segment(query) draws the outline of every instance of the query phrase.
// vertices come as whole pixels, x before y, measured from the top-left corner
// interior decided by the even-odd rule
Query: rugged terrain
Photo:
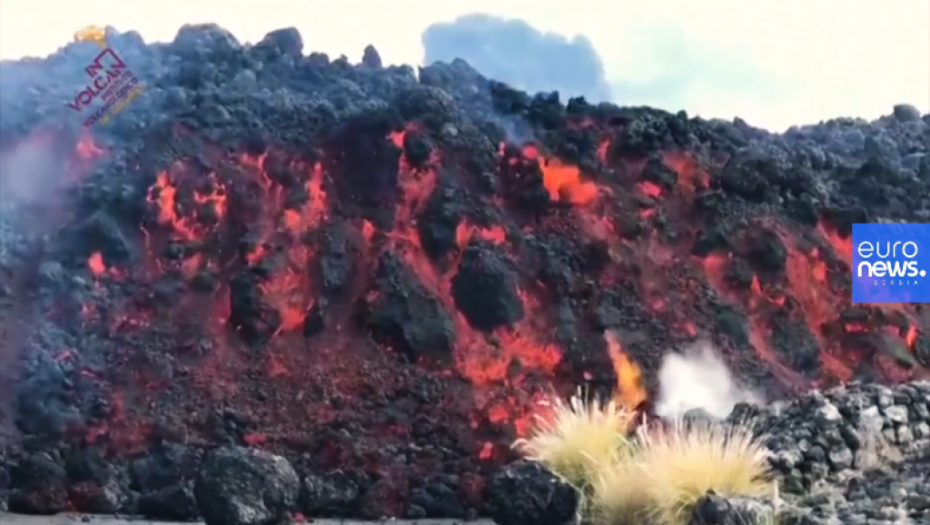
[[[858,222],[930,220],[930,116],[903,105],[875,123],[846,118],[773,134],[740,121],[725,122],[647,108],[622,108],[544,94],[532,96],[487,79],[461,61],[422,68],[385,67],[370,46],[361,65],[304,51],[300,35],[292,28],[276,31],[249,47],[216,26],[187,26],[168,44],[145,45],[136,33],[110,34],[108,41],[146,87],[120,114],[89,129],[67,105],[88,84],[84,69],[100,51],[91,43],[70,44],[48,58],[2,63],[0,136],[2,199],[0,262],[0,492],[16,512],[127,512],[172,519],[194,518],[204,505],[204,475],[247,464],[281,479],[264,500],[314,516],[472,517],[485,514],[486,477],[515,458],[509,444],[526,429],[540,396],[585,385],[647,411],[661,356],[698,340],[713,342],[739,377],[776,398],[857,379],[895,384],[925,377],[930,360],[930,314],[924,305],[851,305],[850,296],[851,224]],[[288,459],[286,469],[267,451]]]

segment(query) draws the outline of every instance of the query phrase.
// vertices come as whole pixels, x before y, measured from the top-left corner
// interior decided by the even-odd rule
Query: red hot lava
[[[109,418],[85,427],[86,440],[120,455],[145,448],[154,436],[201,445],[231,441],[305,457],[307,470],[356,469],[389,485],[390,511],[399,514],[410,482],[431,472],[456,472],[472,489],[486,468],[512,459],[511,440],[526,433],[537,405],[550,391],[566,394],[587,381],[634,408],[646,403],[662,353],[696,340],[710,340],[756,380],[779,392],[850,379],[867,366],[891,380],[903,380],[921,369],[906,370],[887,345],[900,344],[910,356],[920,334],[919,315],[911,306],[853,307],[849,301],[849,244],[825,223],[811,231],[774,216],[745,217],[733,223],[725,243],[706,235],[714,226],[696,210],[696,195],[709,187],[714,169],[679,151],[646,161],[614,156],[608,130],[598,141],[597,168],[583,168],[549,154],[541,144],[497,148],[497,192],[481,195],[470,175],[450,176],[456,157],[434,144],[426,154],[411,146],[424,128],[414,124],[353,147],[341,141],[302,155],[272,149],[196,162],[181,158],[155,175],[147,193],[148,218],[136,226],[140,258],[112,261],[103,245],[88,255],[85,270],[94,284],[80,308],[80,330],[102,339],[100,363],[82,362],[81,377],[109,395]],[[372,161],[370,179],[357,179],[359,157]],[[82,142],[78,156],[103,154],[100,146]]]

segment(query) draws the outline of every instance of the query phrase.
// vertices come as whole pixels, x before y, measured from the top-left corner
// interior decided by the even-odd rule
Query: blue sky
[[[422,0],[316,2],[311,0],[263,0],[259,2],[221,2],[217,0],[162,0],[156,3],[107,0],[4,0],[0,8],[0,58],[48,54],[69,39],[75,30],[87,24],[112,25],[122,30],[136,29],[148,40],[171,40],[180,25],[190,22],[217,22],[245,41],[256,41],[271,29],[295,25],[302,32],[307,48],[358,60],[365,45],[374,43],[386,63],[420,64],[423,58],[421,33],[432,24],[476,11],[523,20],[539,29],[568,36],[585,35],[600,54],[615,102],[652,103],[670,110],[686,109],[692,114],[729,119],[738,115],[756,125],[780,130],[794,123],[807,123],[838,116],[876,117],[888,113],[895,102],[908,102],[930,112],[930,3],[925,0],[788,0],[772,1],[700,0],[596,0],[482,0],[430,2]]]

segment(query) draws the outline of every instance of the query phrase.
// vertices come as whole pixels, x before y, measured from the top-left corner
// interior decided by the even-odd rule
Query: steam
[[[432,24],[422,34],[425,66],[437,61],[450,62],[457,58],[463,59],[484,76],[507,83],[516,88],[530,92],[547,92],[557,89],[564,98],[582,96],[591,102],[611,101],[610,88],[606,80],[602,60],[587,37],[577,36],[570,40],[561,35],[541,32],[522,20],[508,19],[477,13],[462,16],[450,22]]]
[[[659,393],[655,406],[656,414],[660,417],[669,419],[679,417],[694,409],[702,409],[710,415],[721,419],[727,417],[737,403],[743,402],[761,404],[765,401],[761,395],[739,384],[709,343],[701,343],[687,349],[682,353],[671,353],[665,356],[658,375],[659,383]]]
[[[51,140],[44,135],[20,141],[7,152],[0,154],[0,210],[7,212],[19,205],[37,204],[48,194],[50,189],[56,186],[61,177],[62,162],[54,154]]]

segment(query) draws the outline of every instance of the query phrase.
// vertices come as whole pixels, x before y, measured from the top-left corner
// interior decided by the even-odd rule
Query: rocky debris
[[[24,457],[17,462],[10,471],[10,484],[12,490],[9,496],[8,507],[11,512],[41,515],[50,515],[70,510],[67,479],[67,472],[62,464],[49,454],[41,453]]]
[[[535,461],[519,460],[503,468],[490,478],[485,489],[485,497],[488,513],[496,523],[503,525],[566,525],[576,519],[581,496],[578,490]]]
[[[407,512],[407,517],[412,519],[427,518],[449,517],[459,519],[475,519],[474,513],[465,507],[460,489],[460,481],[457,476],[443,475],[436,475],[427,478],[418,483],[411,489],[410,502]]]
[[[927,409],[930,402],[930,381],[915,381],[893,386],[853,383],[823,391],[811,391],[792,401],[776,403],[763,408],[738,404],[727,420],[752,422],[759,433],[765,435],[771,453],[770,462],[776,475],[780,497],[775,501],[728,500],[717,495],[706,497],[694,511],[709,523],[740,523],[738,514],[750,511],[762,515],[775,511],[785,522],[812,525],[854,524],[865,525],[895,525],[905,523],[922,523],[930,518],[930,489],[925,482],[930,474],[930,414]]]
[[[176,521],[191,521],[199,518],[200,514],[194,492],[193,483],[186,482],[173,484],[160,489],[143,494],[138,498],[137,508],[140,515],[150,519]]]
[[[893,386],[853,383],[824,391],[811,391],[788,403],[777,403],[757,415],[750,416],[760,431],[769,434],[768,445],[773,453],[772,464],[784,478],[783,490],[787,493],[802,493],[809,491],[821,481],[842,480],[852,471],[861,471],[894,463],[922,460],[930,455],[930,382],[917,381]],[[745,417],[743,406],[738,406],[730,416],[731,420]]]
[[[237,447],[217,449],[206,458],[196,482],[194,492],[201,515],[207,525],[273,525],[286,522],[291,512],[295,509],[300,488],[300,481],[297,474],[287,460],[279,456],[251,448]]]
[[[366,481],[354,473],[336,470],[325,474],[307,476],[302,480],[300,495],[300,507],[306,516],[335,517],[353,515],[353,506],[357,505]]]
[[[765,523],[767,518],[775,515],[773,505],[757,500],[742,498],[725,498],[711,492],[700,498],[694,505],[687,525],[739,525]]]

